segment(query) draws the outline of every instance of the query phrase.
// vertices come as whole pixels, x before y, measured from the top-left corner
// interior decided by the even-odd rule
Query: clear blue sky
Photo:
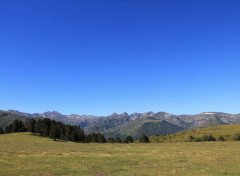
[[[32,113],[56,110],[64,114],[82,114],[105,115],[126,112],[164,111],[176,114],[191,114],[209,111],[217,111],[233,113],[240,113],[240,1],[234,0],[149,0],[88,0],[84,1],[74,0],[1,0],[0,5],[0,109],[4,110],[13,109]]]

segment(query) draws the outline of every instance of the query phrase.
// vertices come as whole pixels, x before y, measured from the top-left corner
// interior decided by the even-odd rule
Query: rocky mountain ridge
[[[231,114],[219,112],[206,112],[194,115],[174,115],[169,113],[163,112],[159,112],[155,113],[150,111],[145,113],[137,113],[129,114],[125,112],[121,114],[113,113],[112,115],[104,117],[105,116],[81,115],[74,114],[68,115],[64,115],[56,111],[49,111],[42,114],[36,113],[33,114],[21,112],[14,110],[10,110],[7,112],[16,114],[30,118],[34,118],[40,116],[44,118],[48,118],[68,124],[80,126],[84,129],[86,133],[97,132],[103,133],[107,136],[120,136],[133,135],[138,136],[145,133],[149,135],[166,134],[170,134],[176,132],[190,129],[194,129],[215,126],[225,124],[231,124],[240,123],[240,114]]]

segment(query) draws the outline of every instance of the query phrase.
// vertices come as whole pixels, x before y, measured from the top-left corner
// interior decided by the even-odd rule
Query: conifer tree
[[[122,143],[121,139],[118,137],[117,137],[115,141],[117,143]]]
[[[53,138],[56,142],[56,140],[58,137],[58,133],[55,121],[52,121],[51,125],[50,134],[49,133],[50,138]]]
[[[2,127],[0,127],[0,134],[4,134],[4,129],[3,131]]]
[[[115,142],[113,137],[109,137],[108,139],[108,143],[114,143]]]
[[[6,134],[7,133],[11,133],[12,131],[12,124],[8,125],[7,125],[5,129]]]
[[[127,136],[125,140],[124,139],[124,143],[133,143],[133,138],[131,136]]]

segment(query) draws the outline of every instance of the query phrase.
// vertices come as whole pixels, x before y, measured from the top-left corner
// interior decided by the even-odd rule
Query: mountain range
[[[186,130],[202,128],[226,124],[233,124],[240,123],[240,114],[231,114],[219,112],[207,112],[194,115],[174,115],[169,113],[163,112],[154,113],[150,111],[145,113],[135,113],[131,114],[125,113],[120,114],[114,113],[112,115],[104,117],[105,116],[81,115],[74,114],[68,115],[64,115],[56,111],[49,111],[42,114],[36,113],[28,113],[22,112],[15,110],[11,110],[7,111],[0,111],[0,126],[4,127],[11,122],[16,119],[20,119],[35,118],[39,117],[44,118],[48,118],[68,124],[80,126],[87,133],[98,132],[103,134],[107,137],[119,137],[123,138],[130,134],[134,139],[137,139],[143,134],[150,136],[170,134]]]

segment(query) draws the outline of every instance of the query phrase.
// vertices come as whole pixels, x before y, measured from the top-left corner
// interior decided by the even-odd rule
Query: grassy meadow
[[[157,176],[180,175],[187,175],[191,176],[196,175],[200,176],[211,175],[217,176],[224,175],[240,175],[240,142],[229,141],[227,142],[206,142],[162,143],[138,144],[140,143],[126,144],[85,144],[69,142],[56,142],[48,138],[33,136],[29,133],[14,133],[8,134],[0,135],[0,176],[23,175],[30,175],[34,176],[39,175],[67,175],[90,176]]]

